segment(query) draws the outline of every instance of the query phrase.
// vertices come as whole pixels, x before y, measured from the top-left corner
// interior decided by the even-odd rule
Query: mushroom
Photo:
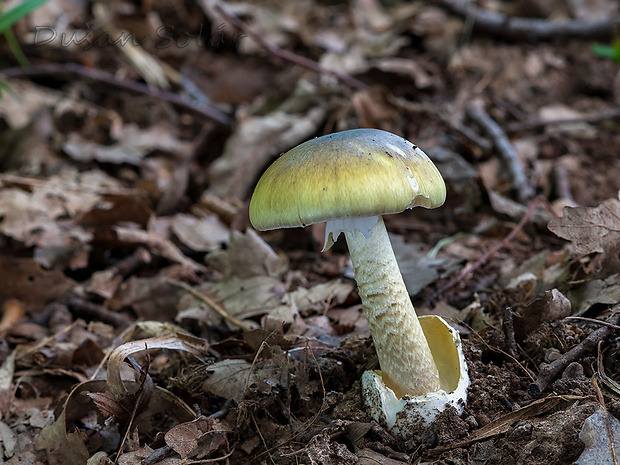
[[[422,325],[416,314],[399,270],[382,216],[418,206],[435,209],[445,202],[446,188],[440,173],[425,153],[415,145],[400,136],[378,129],[355,129],[319,137],[301,144],[282,155],[267,169],[258,182],[250,203],[249,214],[252,225],[259,230],[305,226],[326,221],[324,251],[330,248],[343,231],[347,241],[362,302],[381,368],[379,372],[366,372],[362,379],[364,398],[371,415],[399,436],[407,436],[410,424],[418,421],[429,422],[449,404],[461,409],[464,404],[468,379],[458,334],[438,317],[428,318],[428,324]],[[449,399],[459,390],[456,401]],[[414,408],[408,402],[416,399]]]

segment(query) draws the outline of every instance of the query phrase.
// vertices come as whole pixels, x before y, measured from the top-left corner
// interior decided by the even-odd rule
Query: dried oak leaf
[[[194,420],[179,424],[170,429],[165,435],[166,444],[173,450],[179,454],[183,459],[187,459],[190,455],[196,457],[200,458],[208,456],[218,450],[228,450],[228,442],[225,433],[230,432],[230,428],[217,419],[205,417],[201,417]]]
[[[572,242],[578,254],[587,254],[595,252],[603,253],[615,247],[620,241],[620,201],[616,199],[610,199],[605,201],[597,207],[565,207],[563,216],[549,221],[548,229],[557,235]]]

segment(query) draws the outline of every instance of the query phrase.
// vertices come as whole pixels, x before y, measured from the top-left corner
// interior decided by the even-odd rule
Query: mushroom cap
[[[258,230],[297,227],[344,218],[358,218],[397,213],[416,206],[435,209],[445,202],[446,188],[442,176],[427,155],[415,145],[402,137],[385,131],[374,129],[355,129],[327,135],[310,140],[295,147],[279,157],[263,174],[256,187],[250,203],[249,212],[251,224]]]

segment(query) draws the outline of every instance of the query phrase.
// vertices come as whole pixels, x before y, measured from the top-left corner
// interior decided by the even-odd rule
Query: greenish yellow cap
[[[355,129],[327,135],[310,140],[295,147],[279,157],[263,174],[256,187],[250,203],[249,214],[252,225],[259,230],[304,226],[316,223],[345,218],[355,218],[397,213],[416,206],[435,209],[445,202],[446,188],[443,179],[437,168],[423,151],[404,138],[385,131],[374,129]]]

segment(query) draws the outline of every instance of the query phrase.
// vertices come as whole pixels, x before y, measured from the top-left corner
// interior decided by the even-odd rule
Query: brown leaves
[[[4,270],[3,277],[0,281],[0,296],[4,298],[13,298],[22,301],[29,309],[40,310],[47,302],[60,297],[73,286],[74,282],[58,269],[47,270],[34,260],[26,258],[14,258],[0,257],[0,270]]]
[[[609,199],[597,207],[592,208],[586,207],[565,207],[564,216],[552,220],[549,224],[549,229],[560,237],[571,241],[577,253],[586,254],[597,252],[602,253],[608,252],[620,245],[620,201],[616,199]]]
[[[226,434],[232,431],[231,427],[223,422],[216,419],[201,417],[189,422],[180,424],[172,428],[166,433],[164,438],[167,445],[181,456],[181,459],[185,460],[190,456],[201,459],[209,456],[218,450],[224,452],[228,451],[229,447],[228,440]]]
[[[560,237],[569,240],[577,253],[581,255],[596,254],[592,257],[587,257],[582,261],[585,265],[582,272],[585,277],[583,284],[574,287],[568,295],[573,305],[573,311],[577,313],[587,309],[595,303],[614,304],[620,299],[620,282],[617,275],[620,270],[620,201],[616,199],[610,199],[595,207],[565,207],[564,216],[552,220],[549,224],[549,229]]]

